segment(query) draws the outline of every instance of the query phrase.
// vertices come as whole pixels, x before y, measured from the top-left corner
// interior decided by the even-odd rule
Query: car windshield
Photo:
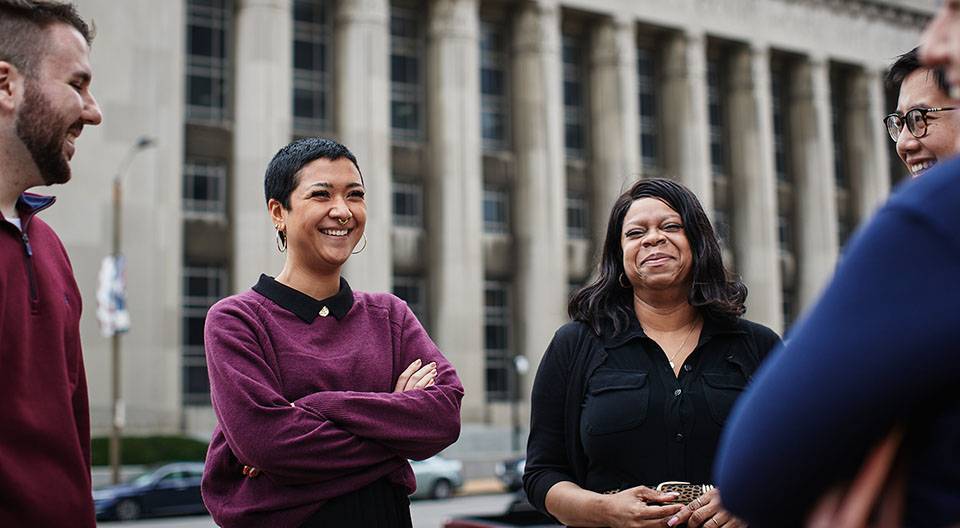
[[[129,481],[132,486],[143,486],[149,484],[155,480],[156,476],[156,470],[152,470],[143,473],[137,476]]]

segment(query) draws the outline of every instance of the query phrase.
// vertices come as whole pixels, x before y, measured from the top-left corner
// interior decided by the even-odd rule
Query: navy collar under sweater
[[[353,292],[345,279],[340,277],[340,287],[338,293],[325,299],[319,300],[279,282],[267,275],[261,274],[258,282],[252,289],[271,300],[279,306],[291,312],[306,323],[311,324],[319,316],[333,315],[338,321],[345,317],[354,304]],[[323,314],[324,310],[327,310],[327,314]]]

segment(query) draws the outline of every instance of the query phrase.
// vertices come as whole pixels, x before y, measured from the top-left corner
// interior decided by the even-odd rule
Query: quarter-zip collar
[[[49,207],[56,201],[56,197],[24,192],[18,198],[15,206],[20,216],[21,231],[26,234],[27,228],[32,217],[41,211]],[[0,212],[0,219],[4,219],[3,224],[9,224],[4,216]]]

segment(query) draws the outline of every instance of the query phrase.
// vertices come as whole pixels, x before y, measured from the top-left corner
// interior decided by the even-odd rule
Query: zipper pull
[[[32,257],[32,248],[30,244],[29,238],[27,233],[23,232],[21,237],[24,244],[25,252],[28,257]]]

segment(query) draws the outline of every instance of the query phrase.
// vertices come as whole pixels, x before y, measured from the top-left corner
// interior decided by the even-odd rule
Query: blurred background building
[[[675,177],[696,191],[724,239],[726,258],[749,286],[748,317],[783,332],[811,302],[831,273],[849,235],[905,174],[880,121],[897,104],[880,79],[894,57],[914,47],[935,0],[125,0],[79,0],[80,11],[100,30],[93,47],[94,89],[105,114],[104,125],[84,131],[70,185],[46,190],[61,198],[44,216],[60,233],[71,255],[86,306],[82,328],[95,434],[106,434],[110,426],[109,340],[100,336],[94,314],[97,270],[111,243],[110,180],[141,134],[155,139],[157,147],[138,154],[124,174],[123,246],[128,260],[128,292],[132,329],[123,339],[123,383],[127,432],[208,435],[213,427],[202,339],[205,312],[218,299],[253,286],[261,271],[275,276],[282,266],[263,198],[262,174],[271,156],[294,137],[319,135],[337,138],[356,152],[368,186],[368,247],[349,262],[345,275],[356,290],[391,291],[405,299],[458,370],[465,384],[463,437],[453,451],[475,456],[512,450],[513,426],[526,427],[529,390],[539,359],[557,327],[564,323],[568,294],[590,278],[613,200],[637,177]]]

